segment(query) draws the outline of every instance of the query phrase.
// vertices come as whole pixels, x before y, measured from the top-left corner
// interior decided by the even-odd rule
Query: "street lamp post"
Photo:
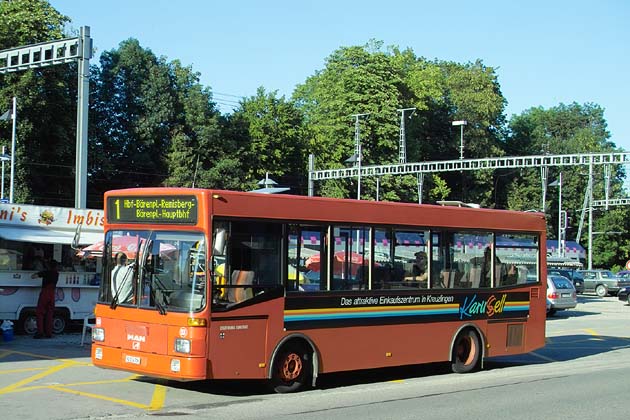
[[[559,208],[558,221],[558,256],[563,256],[564,252],[563,251],[563,226],[564,222],[563,218],[564,214],[562,208],[562,172],[560,172],[558,180],[551,183],[549,186],[557,186],[559,191],[558,204]]]
[[[453,121],[452,124],[454,126],[460,126],[460,160],[464,158],[464,147],[463,130],[464,126],[468,124],[466,120],[459,120],[457,121]]]
[[[358,173],[357,174],[357,199],[360,200],[361,194],[361,147],[360,143],[358,148],[359,154],[353,154],[352,156],[345,160],[345,163],[353,166],[357,168]]]
[[[4,200],[4,188],[5,180],[4,182],[5,176],[5,162],[10,160],[9,156],[5,154],[5,146],[2,146],[2,152],[0,155],[0,161],[2,162],[1,171],[1,175],[0,196],[0,200]]]
[[[10,161],[11,159],[10,176],[10,185],[9,202],[13,204],[14,186],[15,158],[16,132],[16,121],[17,105],[17,101],[16,97],[13,97],[12,104],[12,109],[8,111],[0,117],[0,119],[5,120],[12,119],[12,133],[11,152]],[[4,147],[3,150],[3,156],[2,161],[8,160],[6,155],[4,153]],[[3,176],[3,187],[4,185],[4,174]],[[3,168],[4,171],[4,165]]]

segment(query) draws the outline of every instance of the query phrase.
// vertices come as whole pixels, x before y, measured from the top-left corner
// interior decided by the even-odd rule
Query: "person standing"
[[[54,312],[55,308],[55,291],[59,276],[57,262],[53,259],[47,263],[47,267],[43,270],[33,274],[32,278],[42,277],[42,285],[36,310],[37,328],[37,332],[34,336],[35,339],[48,338],[52,338]]]
[[[132,267],[127,265],[127,256],[122,252],[118,252],[115,257],[116,265],[112,271],[111,288],[112,297],[118,302],[123,303],[131,303],[133,299],[133,278]]]

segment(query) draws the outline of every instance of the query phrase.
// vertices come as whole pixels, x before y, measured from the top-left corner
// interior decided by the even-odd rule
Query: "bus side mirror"
[[[215,231],[213,249],[213,255],[225,255],[225,247],[226,243],[227,233],[226,229],[216,229]]]

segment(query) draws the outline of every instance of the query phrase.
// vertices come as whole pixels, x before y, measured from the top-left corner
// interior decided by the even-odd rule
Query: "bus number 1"
[[[118,199],[114,201],[116,208],[116,219],[119,220],[120,218],[120,200]]]

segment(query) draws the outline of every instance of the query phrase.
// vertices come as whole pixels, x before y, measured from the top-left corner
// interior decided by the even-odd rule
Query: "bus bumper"
[[[98,367],[122,370],[140,374],[159,377],[181,381],[190,381],[207,379],[207,359],[202,357],[189,357],[174,355],[163,355],[146,353],[111,347],[101,345],[95,342],[92,346],[91,356],[93,364]]]

